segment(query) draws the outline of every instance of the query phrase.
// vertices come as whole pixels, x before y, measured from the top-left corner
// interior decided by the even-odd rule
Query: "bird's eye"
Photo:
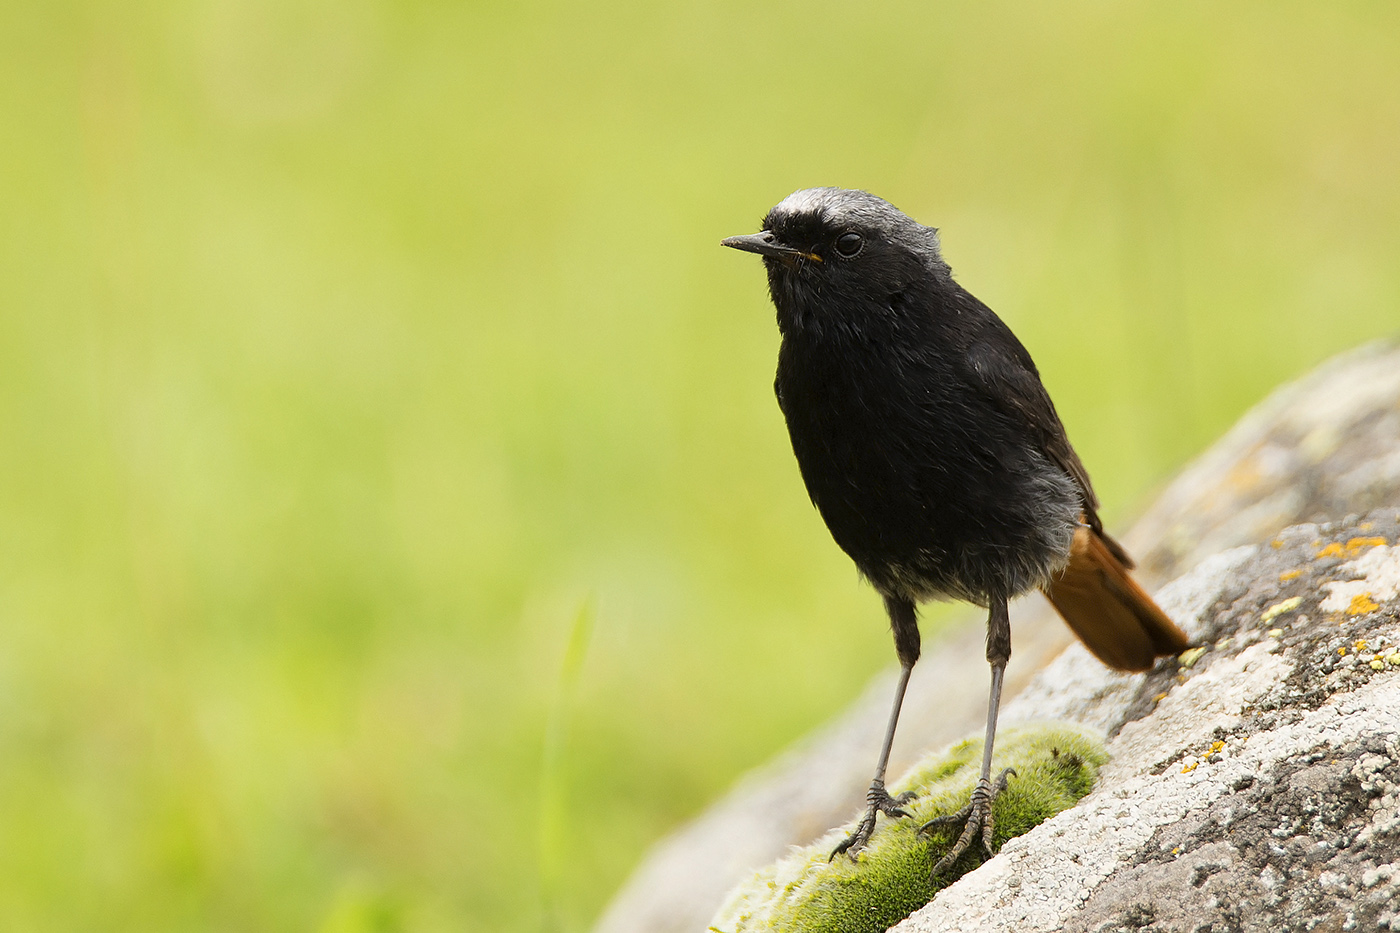
[[[858,233],[845,233],[836,240],[836,250],[843,258],[853,258],[859,253],[863,245],[863,238]]]

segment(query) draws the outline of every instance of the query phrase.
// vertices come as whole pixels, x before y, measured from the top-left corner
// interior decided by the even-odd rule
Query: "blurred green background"
[[[260,0],[21,2],[0,4],[0,926],[7,930],[585,930],[650,842],[705,806],[738,775],[843,706],[893,654],[880,610],[807,504],[770,389],[777,338],[758,260],[719,248],[796,187],[865,186],[943,230],[946,254],[964,283],[1011,323],[1035,356],[1108,506],[1120,525],[1174,469],[1272,387],[1333,352],[1400,328],[1400,8],[1388,3],[983,3],[675,2],[651,5]]]

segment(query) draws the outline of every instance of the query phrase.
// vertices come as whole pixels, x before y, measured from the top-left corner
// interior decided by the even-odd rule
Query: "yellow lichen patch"
[[[1353,597],[1345,613],[1354,616],[1373,612],[1380,608],[1378,604],[1372,600],[1370,593],[1362,593]]]
[[[1155,694],[1154,698],[1154,702],[1159,702],[1164,699],[1168,694],[1165,692]]]
[[[1385,656],[1384,660],[1388,665],[1400,667],[1400,652],[1393,652]]]
[[[1371,531],[1374,527],[1374,523],[1369,521],[1361,523],[1357,526],[1359,531]]]
[[[1297,608],[1302,603],[1302,597],[1296,596],[1284,600],[1269,607],[1262,612],[1260,619],[1261,623],[1266,624],[1278,616]]]
[[[1316,558],[1335,556],[1340,557],[1354,557],[1364,549],[1372,547],[1386,545],[1386,538],[1378,536],[1371,537],[1353,537],[1344,545],[1338,542],[1330,543],[1317,552]]]
[[[1282,573],[1278,576],[1281,582],[1289,582],[1301,576],[1303,572],[1301,569],[1294,569]]]
[[[1364,640],[1356,640],[1352,646],[1355,652],[1360,652],[1366,650],[1368,646],[1368,642]]]
[[[1203,646],[1189,649],[1181,653],[1179,657],[1179,662],[1182,667],[1187,668],[1192,667],[1201,656],[1208,650]]]
[[[1337,648],[1338,652],[1340,656],[1345,656],[1347,652],[1347,648],[1345,646]]]
[[[1278,538],[1274,538],[1270,543],[1270,547],[1276,550],[1280,549],[1284,546],[1284,542]]]
[[[1193,755],[1186,758],[1179,773],[1188,774],[1197,769],[1199,765],[1210,760],[1212,756],[1218,756],[1225,748],[1226,743],[1222,741],[1214,741],[1209,748],[1198,757]]]

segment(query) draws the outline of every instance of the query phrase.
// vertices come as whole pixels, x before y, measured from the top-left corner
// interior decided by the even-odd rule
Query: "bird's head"
[[[763,255],[780,328],[786,333],[805,332],[816,335],[850,333],[867,336],[887,325],[899,327],[910,312],[911,297],[948,279],[950,272],[941,257],[937,230],[918,223],[884,200],[862,191],[828,187],[805,189],[793,193],[769,211],[759,233],[726,238],[721,245]]]

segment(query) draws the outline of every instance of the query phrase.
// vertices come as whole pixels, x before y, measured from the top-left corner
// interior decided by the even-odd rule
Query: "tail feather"
[[[1149,670],[1157,656],[1178,654],[1189,646],[1189,639],[1127,573],[1131,563],[1118,543],[1083,525],[1075,532],[1068,567],[1043,588],[1050,602],[1091,652],[1108,666],[1125,671]]]

